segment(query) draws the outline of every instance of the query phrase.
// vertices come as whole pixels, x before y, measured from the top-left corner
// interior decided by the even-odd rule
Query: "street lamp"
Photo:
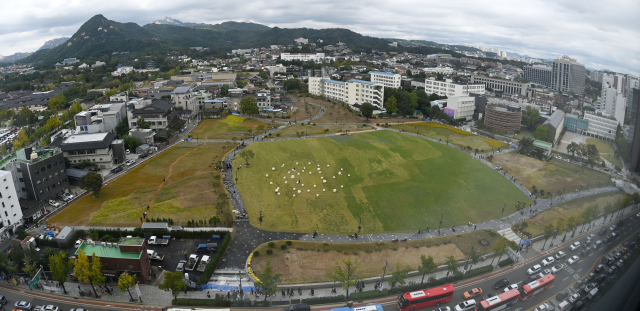
[[[389,264],[387,260],[385,260],[385,266],[383,268],[383,273],[381,283],[383,287],[384,282],[384,278],[386,273],[387,266],[389,266],[389,271],[391,271],[394,269]]]
[[[567,230],[563,230],[565,231],[565,233],[563,237],[562,242],[565,242],[566,237],[567,233]],[[561,220],[565,222],[566,223],[567,221],[565,219],[561,218],[558,219]]]
[[[502,217],[504,215],[504,211],[506,206],[506,200],[502,208]]]
[[[440,230],[444,214],[445,213],[442,213],[440,222],[439,223],[439,228],[438,229]]]

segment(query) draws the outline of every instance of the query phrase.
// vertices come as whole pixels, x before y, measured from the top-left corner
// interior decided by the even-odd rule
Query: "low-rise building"
[[[384,110],[384,106],[383,102],[384,96],[384,87],[381,83],[352,79],[346,82],[338,81],[317,77],[311,77],[309,80],[309,89],[310,93],[346,103],[357,110],[363,103],[371,103],[374,107],[374,112],[378,113]]]
[[[481,75],[473,75],[470,82],[473,84],[484,84],[485,89],[492,89],[495,91],[502,91],[508,94],[514,94],[527,95],[528,85],[529,84],[525,83],[515,82],[515,81],[493,78]]]
[[[469,93],[483,94],[485,92],[485,88],[484,84],[470,84],[456,83],[449,79],[445,79],[445,81],[439,81],[432,77],[424,81],[424,89],[427,94],[432,94],[434,93],[440,96],[469,96]]]
[[[484,123],[491,128],[507,132],[519,132],[522,118],[522,111],[520,107],[507,105],[488,104],[485,109]]]
[[[194,94],[192,86],[187,86],[185,87],[178,87],[174,89],[171,95],[172,102],[178,107],[182,107],[183,109],[190,110],[193,114],[197,114],[200,111],[197,99]]]
[[[167,100],[157,100],[142,100],[129,103],[127,111],[129,126],[131,128],[138,128],[138,122],[142,119],[147,122],[151,122],[149,128],[158,131],[166,131],[173,123],[178,121],[178,113],[171,109],[175,106]]]
[[[89,257],[95,254],[100,260],[103,275],[110,281],[116,281],[120,275],[125,272],[135,277],[140,283],[146,283],[148,279],[151,270],[149,257],[147,252],[145,238],[129,237],[119,239],[118,243],[97,242],[87,243],[87,240],[83,241],[74,254],[77,256],[81,250]]]
[[[475,108],[475,98],[468,96],[453,96],[446,99],[447,105],[444,109],[444,113],[455,119],[459,119],[472,120]]]
[[[99,133],[71,135],[63,139],[59,147],[63,151],[64,155],[72,165],[76,165],[86,161],[93,163],[101,169],[106,170],[112,169],[116,164],[121,162],[125,157],[124,153],[123,140],[115,140],[115,134],[109,132],[104,133]],[[117,150],[122,150],[122,152],[114,152]]]
[[[118,67],[115,71],[110,74],[113,76],[119,76],[128,74],[133,71],[134,71],[134,68],[131,66],[120,66],[122,67]]]
[[[393,73],[388,72],[370,71],[371,82],[382,84],[384,87],[395,88],[400,88],[401,84],[401,75]]]
[[[584,120],[588,121],[588,129],[583,133],[588,136],[608,141],[615,141],[618,122],[615,118],[596,114],[589,112],[584,112]]]

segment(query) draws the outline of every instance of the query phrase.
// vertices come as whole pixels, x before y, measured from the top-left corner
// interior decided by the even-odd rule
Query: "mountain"
[[[11,63],[25,58],[33,54],[32,52],[21,53],[19,52],[12,55],[6,56],[0,55],[0,62],[9,63]]]
[[[162,24],[167,25],[184,26],[203,25],[205,24],[191,23],[184,23],[179,20],[170,18],[171,17],[166,17],[163,19],[151,22],[151,24]]]
[[[43,46],[38,49],[38,50],[47,49],[51,49],[56,47],[66,42],[69,38],[70,37],[60,37],[62,38],[58,38],[46,41]]]
[[[270,27],[255,23],[239,22],[232,21],[228,21],[218,24],[211,25],[209,24],[199,24],[191,27],[195,28],[206,29],[217,31],[223,31],[221,32],[236,30],[259,31],[265,31],[271,29]]]

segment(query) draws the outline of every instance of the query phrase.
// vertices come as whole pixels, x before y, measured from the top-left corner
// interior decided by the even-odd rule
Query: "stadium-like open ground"
[[[353,234],[362,222],[361,234],[387,232],[408,232],[437,227],[444,212],[442,227],[465,225],[470,221],[476,223],[501,217],[503,204],[507,206],[506,213],[512,213],[518,201],[530,202],[529,198],[497,172],[457,149],[413,136],[390,131],[381,131],[329,137],[283,141],[266,141],[254,143],[246,148],[256,153],[249,166],[234,170],[238,180],[237,184],[248,210],[252,224],[263,229],[277,231],[310,232]],[[243,157],[236,157],[235,166],[245,163]],[[262,210],[264,222],[257,221]]]

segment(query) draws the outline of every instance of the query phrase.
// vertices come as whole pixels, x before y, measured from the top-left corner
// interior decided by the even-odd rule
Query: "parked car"
[[[298,304],[289,306],[284,308],[283,311],[310,311],[310,307],[308,304],[304,303],[300,304]]]
[[[49,200],[49,204],[54,207],[59,207],[60,205],[61,204],[53,200]]]
[[[573,243],[570,247],[571,250],[575,250],[579,248],[580,247],[580,243],[581,242],[577,241]]]
[[[622,256],[623,255],[619,252],[615,254],[614,257],[616,260],[620,259]]]
[[[615,274],[617,272],[618,268],[619,267],[613,266],[609,268],[608,271],[609,274]]]
[[[615,263],[616,262],[615,258],[610,257],[606,260],[605,264],[609,266]]]
[[[624,263],[624,261],[625,260],[621,259],[616,263],[616,267],[617,265],[619,268],[623,268],[622,267]]]
[[[115,174],[116,173],[123,171],[123,170],[122,166],[118,166],[114,168],[110,171]]]
[[[556,259],[560,259],[566,256],[566,253],[562,251],[560,251],[556,254],[555,258],[556,256]]]
[[[580,297],[580,294],[576,293],[574,294],[569,297],[569,301],[572,303],[576,302]]]
[[[127,154],[125,155],[129,155],[130,153],[130,149],[126,149],[125,153]]]
[[[594,288],[596,287],[596,284],[594,283],[589,283],[591,284],[587,284],[584,289],[585,292],[588,293]]]
[[[541,265],[537,264],[527,270],[527,272],[530,276],[531,275],[535,274],[541,271]]]
[[[589,281],[595,277],[596,275],[596,274],[592,272],[592,273],[589,274],[585,279],[585,281]]]
[[[465,292],[464,291],[463,298],[465,299],[469,299],[477,297],[483,294],[481,293],[483,292],[481,288],[474,288],[470,290]]]
[[[184,268],[187,262],[186,260],[180,260],[177,266],[176,271],[177,272],[183,272],[184,270]]]
[[[619,234],[619,232],[618,231],[614,231],[613,233],[612,231],[611,238],[616,238]]]
[[[70,309],[70,311],[89,311],[89,310],[82,308],[74,308]]]
[[[67,201],[71,201],[74,197],[72,194],[68,193],[63,193],[62,196],[66,198]]]
[[[471,300],[467,300],[460,303],[455,306],[454,309],[456,311],[460,311],[475,310],[476,306],[476,301],[472,299]]]
[[[614,231],[616,227],[617,226],[613,225],[609,228],[610,231]]]
[[[446,306],[442,307],[432,310],[435,311],[451,311],[450,307]]]
[[[595,269],[595,272],[598,273],[602,271],[605,267],[603,264],[599,264]]]
[[[558,264],[557,264],[552,267],[551,272],[555,274],[556,273],[563,269],[564,267],[564,265],[560,263]]]
[[[555,260],[554,257],[550,256],[548,257],[542,261],[542,266],[547,266],[553,264]]]
[[[599,275],[598,278],[597,276],[595,280],[597,283],[601,283],[606,280],[606,275],[604,274]]]
[[[573,257],[572,255],[572,257],[568,259],[568,263],[571,264],[572,264],[578,261],[579,259],[579,257],[574,255]]]
[[[507,285],[509,284],[509,283],[508,279],[504,278],[495,283],[492,287],[494,288],[492,289],[498,289],[502,288]]]
[[[512,284],[508,286],[504,289],[504,292],[507,292],[513,289],[518,289],[518,284]]]
[[[52,305],[47,305],[41,310],[48,311],[59,311],[59,307]]]
[[[547,311],[551,310],[549,304],[545,303],[542,304],[535,309],[533,310],[536,311]]]
[[[131,160],[128,160],[124,163],[128,166],[130,166],[134,164],[135,162],[135,160],[133,159],[129,159]]]
[[[32,306],[31,305],[29,302],[23,301],[17,301],[14,305],[14,306],[16,309],[25,310],[30,310]]]
[[[559,292],[556,297],[557,300],[560,301],[566,298],[567,296],[568,298],[569,292],[566,290],[562,290],[564,291]]]

